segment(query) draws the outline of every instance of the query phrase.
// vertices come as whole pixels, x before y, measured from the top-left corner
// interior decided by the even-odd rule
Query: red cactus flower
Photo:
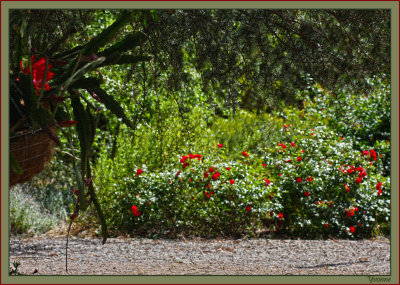
[[[46,59],[43,57],[39,59],[36,59],[34,55],[32,55],[31,60],[32,65],[33,81],[35,88],[36,93],[39,97],[39,92],[42,88],[44,76],[45,75],[46,63]],[[49,64],[47,66],[46,82],[44,85],[44,89],[49,92],[50,88],[50,87],[47,82],[51,80],[54,75],[54,73],[50,71],[51,66],[53,65]],[[21,60],[20,65],[21,72],[26,73],[24,74],[30,75],[30,69],[28,64],[23,70],[22,62]]]

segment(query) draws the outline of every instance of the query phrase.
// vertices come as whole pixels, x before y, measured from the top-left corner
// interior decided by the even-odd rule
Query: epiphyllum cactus
[[[46,63],[46,59],[43,57],[37,60],[33,54],[31,58],[32,70],[32,75],[36,93],[39,97],[39,92],[41,89],[43,85],[43,79],[45,79],[44,89],[49,92],[50,88],[50,87],[47,82],[52,79],[53,75],[55,74],[49,70],[52,66],[52,65]],[[21,72],[26,73],[24,74],[31,75],[29,63],[24,69],[22,65],[22,61],[21,60],[20,65]]]

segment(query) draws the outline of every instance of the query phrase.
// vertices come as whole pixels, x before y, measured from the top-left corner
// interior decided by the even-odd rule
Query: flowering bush
[[[272,175],[269,179],[275,183],[281,195],[277,199],[283,206],[284,222],[287,231],[306,236],[360,236],[369,235],[373,232],[379,230],[383,222],[388,229],[390,202],[390,178],[384,177],[377,172],[374,164],[380,159],[376,157],[374,149],[362,152],[352,149],[352,144],[324,126],[320,126],[310,130],[304,129],[284,128],[282,142],[271,148],[267,149],[264,159],[266,167],[270,169]],[[386,193],[381,192],[381,187],[386,184]],[[351,216],[348,211],[353,211]]]
[[[109,222],[115,229],[144,233],[148,231],[177,233],[182,232],[203,236],[237,236],[245,234],[256,234],[258,230],[273,233],[285,233],[309,238],[324,237],[358,238],[390,233],[390,181],[387,158],[390,153],[390,141],[385,140],[369,143],[340,125],[352,122],[340,121],[336,105],[325,97],[333,95],[321,91],[312,99],[306,97],[303,110],[287,106],[279,112],[270,116],[273,125],[281,121],[280,129],[274,130],[267,140],[258,139],[256,146],[243,139],[243,145],[241,149],[232,141],[235,137],[233,133],[225,138],[220,134],[229,134],[221,128],[225,124],[222,119],[216,120],[222,125],[217,128],[214,124],[217,135],[202,126],[193,131],[196,135],[201,151],[181,154],[160,168],[147,169],[146,163],[134,166],[125,147],[121,160],[110,161],[104,158],[98,163],[97,182],[104,193],[100,195],[108,207]],[[219,138],[210,148],[202,134],[206,137]],[[382,93],[377,92],[367,100],[379,101]],[[241,118],[251,117],[242,113]],[[348,104],[357,104],[349,99]],[[324,112],[323,108],[329,108],[328,112]]]
[[[139,176],[125,177],[115,190],[114,194],[105,202],[112,206],[109,209],[110,223],[116,227],[128,230],[152,228],[150,229],[182,231],[192,234],[207,236],[234,236],[246,233],[250,234],[261,226],[261,222],[272,209],[271,199],[271,189],[262,178],[261,174],[246,159],[249,155],[244,157],[242,161],[226,161],[223,150],[219,150],[219,155],[203,157],[199,154],[191,154],[180,156],[179,163],[172,166],[170,171],[149,173],[145,171]],[[107,197],[105,194],[99,197]]]

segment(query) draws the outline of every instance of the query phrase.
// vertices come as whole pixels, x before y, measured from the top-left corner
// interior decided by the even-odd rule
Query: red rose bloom
[[[210,167],[209,172],[209,173],[213,173],[215,171],[215,167]]]
[[[137,174],[138,176],[142,174],[143,173],[142,169],[138,169],[137,172]],[[178,173],[177,175],[179,175]]]
[[[359,177],[363,178],[364,177],[368,174],[364,171],[365,172],[360,172],[359,175]]]
[[[365,150],[362,152],[362,155],[369,155],[369,152]]]
[[[289,143],[294,147],[296,146],[294,142]]]
[[[232,179],[229,181],[231,185],[232,185],[236,182]]]
[[[226,167],[226,170],[230,171],[232,169],[230,167]]]
[[[302,182],[302,178],[301,177],[297,177],[296,180],[297,184],[298,183]]]
[[[204,178],[208,178],[209,174],[208,176],[208,172],[204,172]]]
[[[374,161],[376,161],[377,155],[375,151],[376,150],[371,149],[373,150],[368,151],[370,152],[370,156],[372,157]]]
[[[356,209],[345,209],[347,219],[348,218],[354,216],[355,210]]]
[[[306,197],[310,196],[310,193],[308,192],[304,192],[304,196]]]
[[[218,147],[221,148],[223,147],[223,144],[218,144]]]
[[[249,155],[245,150],[244,152],[243,150],[242,155],[248,157]]]
[[[279,212],[278,217],[279,219],[283,219],[284,215],[280,213]]]
[[[251,212],[251,208],[252,210],[251,206],[247,205],[246,207],[246,211],[249,212]]]
[[[301,161],[303,159],[301,157],[297,157],[297,161]]]
[[[307,178],[306,181],[308,182],[312,182],[313,181],[313,177],[311,176]]]
[[[217,173],[213,174],[212,178],[213,180],[217,180],[221,174],[219,172],[215,172]]]
[[[132,211],[133,216],[137,216],[137,217],[141,216],[141,212],[139,211],[138,210],[137,206],[133,205],[131,208],[131,213]]]
[[[378,182],[378,184],[376,186],[376,190],[378,190],[378,196],[379,196],[383,193],[381,189],[382,184],[384,184],[382,182]]]
[[[355,183],[361,184],[360,183],[362,182],[362,177],[360,177],[356,179]]]
[[[355,229],[352,225],[349,229],[350,231],[350,233],[355,233]]]

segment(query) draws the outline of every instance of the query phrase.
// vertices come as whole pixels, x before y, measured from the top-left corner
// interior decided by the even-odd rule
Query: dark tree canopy
[[[160,73],[167,72],[169,80],[163,82],[168,88],[179,89],[184,84],[190,84],[187,68],[195,69],[201,76],[204,91],[210,91],[224,99],[227,105],[239,106],[251,109],[264,107],[272,102],[274,98],[291,103],[295,101],[294,90],[305,89],[310,82],[317,82],[329,89],[335,91],[345,87],[362,92],[366,87],[366,79],[376,76],[390,76],[390,10],[274,10],[254,9],[252,10],[135,10],[134,15],[130,22],[132,29],[143,32],[148,40],[141,48],[141,52],[152,55]],[[78,44],[91,36],[90,22],[94,16],[101,17],[101,11],[89,10],[20,10],[11,12],[11,26],[16,27],[26,25],[28,35],[31,30],[30,41],[31,47],[51,57]],[[16,68],[19,56],[13,47],[17,45],[11,32],[11,57]],[[114,10],[111,14],[118,15],[122,11]]]
[[[366,85],[366,79],[375,75],[390,75],[390,10],[256,10],[165,10],[157,11],[156,18],[148,16],[145,31],[150,40],[153,54],[160,57],[161,66],[174,68],[173,79],[180,81],[185,81],[185,74],[180,72],[183,64],[183,53],[189,54],[190,63],[201,73],[205,86],[219,86],[218,90],[224,90],[224,96],[233,96],[232,101],[242,96],[242,104],[249,108],[264,104],[265,100],[270,96],[293,101],[294,89],[306,89],[309,78],[332,90],[345,86],[361,91]]]

